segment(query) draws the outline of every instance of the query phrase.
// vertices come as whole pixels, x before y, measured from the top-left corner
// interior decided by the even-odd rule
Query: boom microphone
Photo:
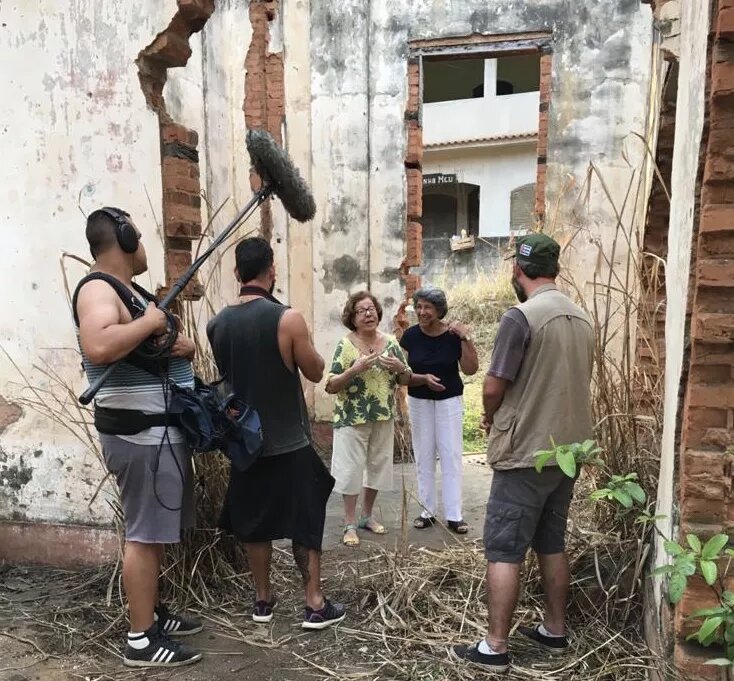
[[[263,184],[270,185],[274,194],[278,196],[284,207],[291,217],[301,222],[307,222],[314,217],[316,210],[315,201],[308,186],[287,154],[275,141],[269,133],[263,130],[252,129],[248,131],[246,138],[246,145],[256,172],[261,177]]]
[[[278,196],[287,212],[295,219],[301,222],[307,222],[314,217],[316,210],[314,199],[308,186],[286,153],[265,130],[249,130],[245,141],[253,166],[263,182],[262,187],[211,244],[173,284],[167,294],[157,306],[165,311],[181,292],[210,255],[245,221],[251,217],[262,203],[274,193]],[[118,367],[119,361],[107,366],[104,372],[87,389],[78,399],[81,404],[88,405],[102,386]]]

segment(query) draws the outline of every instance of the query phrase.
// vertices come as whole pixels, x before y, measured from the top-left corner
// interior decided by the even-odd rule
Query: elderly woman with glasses
[[[478,371],[478,355],[468,328],[457,321],[444,322],[448,309],[445,293],[439,288],[423,288],[414,293],[413,300],[418,324],[406,329],[399,343],[407,353],[409,365],[414,372],[422,374],[429,373],[439,378],[445,390],[439,392],[428,390],[423,386],[412,386],[407,390],[413,448],[417,475],[419,500],[423,510],[414,521],[414,528],[423,529],[431,526],[436,522],[437,502],[435,473],[437,456],[441,464],[443,506],[449,528],[460,535],[469,531],[462,514],[463,396],[463,383],[459,374],[472,375]]]
[[[382,317],[382,307],[376,298],[366,290],[350,295],[342,314],[342,322],[349,332],[337,345],[326,385],[326,392],[336,395],[333,425],[334,429],[332,474],[335,479],[334,491],[343,495],[345,513],[344,544],[350,546],[359,545],[358,528],[378,534],[386,534],[386,528],[373,518],[373,508],[378,491],[392,490],[395,400],[395,389],[398,384],[422,386],[429,390],[442,390],[441,385],[434,376],[413,374],[396,339],[379,331],[378,327]],[[358,522],[356,512],[360,490],[363,494],[362,514]]]

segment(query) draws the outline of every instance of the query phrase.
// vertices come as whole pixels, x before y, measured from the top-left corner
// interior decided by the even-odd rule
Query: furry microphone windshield
[[[316,210],[314,198],[308,186],[287,154],[265,130],[248,130],[246,144],[253,166],[265,185],[270,185],[274,194],[278,196],[286,211],[295,219],[301,222],[307,222],[314,217]]]

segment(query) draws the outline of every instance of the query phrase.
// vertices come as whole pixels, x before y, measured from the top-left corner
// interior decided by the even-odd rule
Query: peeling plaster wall
[[[21,419],[12,403],[21,395],[31,397],[13,363],[41,390],[51,384],[33,365],[48,365],[78,394],[84,385],[59,259],[63,250],[88,258],[81,209],[87,213],[102,204],[120,205],[130,211],[143,234],[151,272],[138,279],[151,291],[164,283],[162,243],[157,226],[161,221],[161,179],[158,117],[146,105],[134,63],[139,51],[167,26],[177,9],[176,0],[164,0],[148,5],[143,13],[137,5],[106,0],[76,0],[63,6],[49,0],[30,3],[17,0],[0,4],[0,90],[0,147],[4,161],[0,170],[0,223],[5,243],[0,282],[5,293],[0,302],[0,343],[12,361],[0,352],[0,406],[4,415],[0,432],[0,519],[106,524],[111,516],[107,501],[108,483],[90,507],[90,502],[103,478],[103,469],[93,450],[63,428],[24,405]],[[185,68],[170,69],[164,95],[173,118],[200,133],[202,183],[215,206],[232,196],[214,224],[222,227],[250,195],[242,109],[244,85],[244,54],[250,37],[246,2],[221,0],[205,31],[191,36],[192,57]],[[71,261],[67,268],[71,288],[85,272],[83,265]],[[231,266],[227,265],[226,280],[231,281]]]
[[[633,0],[612,3],[551,1],[503,0],[322,0],[311,5],[311,140],[313,185],[318,211],[314,224],[314,261],[315,339],[318,348],[328,356],[343,332],[338,317],[348,293],[368,285],[384,302],[386,331],[403,293],[397,272],[403,258],[406,207],[404,110],[407,96],[407,62],[410,40],[549,30],[553,35],[553,66],[546,202],[553,209],[564,187],[573,184],[561,206],[560,225],[580,221],[588,231],[571,254],[576,279],[584,293],[590,296],[590,284],[599,252],[592,239],[609,249],[615,230],[614,212],[598,183],[590,188],[588,210],[578,217],[571,215],[572,207],[585,180],[589,161],[593,161],[602,174],[616,203],[621,204],[633,170],[643,159],[643,146],[626,140],[631,132],[645,132],[652,26],[650,9]],[[330,400],[319,390],[316,406],[317,418],[330,419]],[[616,262],[624,262],[627,254],[618,249]]]

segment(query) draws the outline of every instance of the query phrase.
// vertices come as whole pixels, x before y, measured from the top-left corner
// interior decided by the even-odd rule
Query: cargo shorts
[[[523,561],[529,547],[541,555],[562,553],[565,549],[565,536],[568,512],[576,480],[568,477],[556,466],[545,467],[539,474],[534,468],[526,468],[494,471],[487,508],[483,536],[486,559],[491,562],[518,563]]]

